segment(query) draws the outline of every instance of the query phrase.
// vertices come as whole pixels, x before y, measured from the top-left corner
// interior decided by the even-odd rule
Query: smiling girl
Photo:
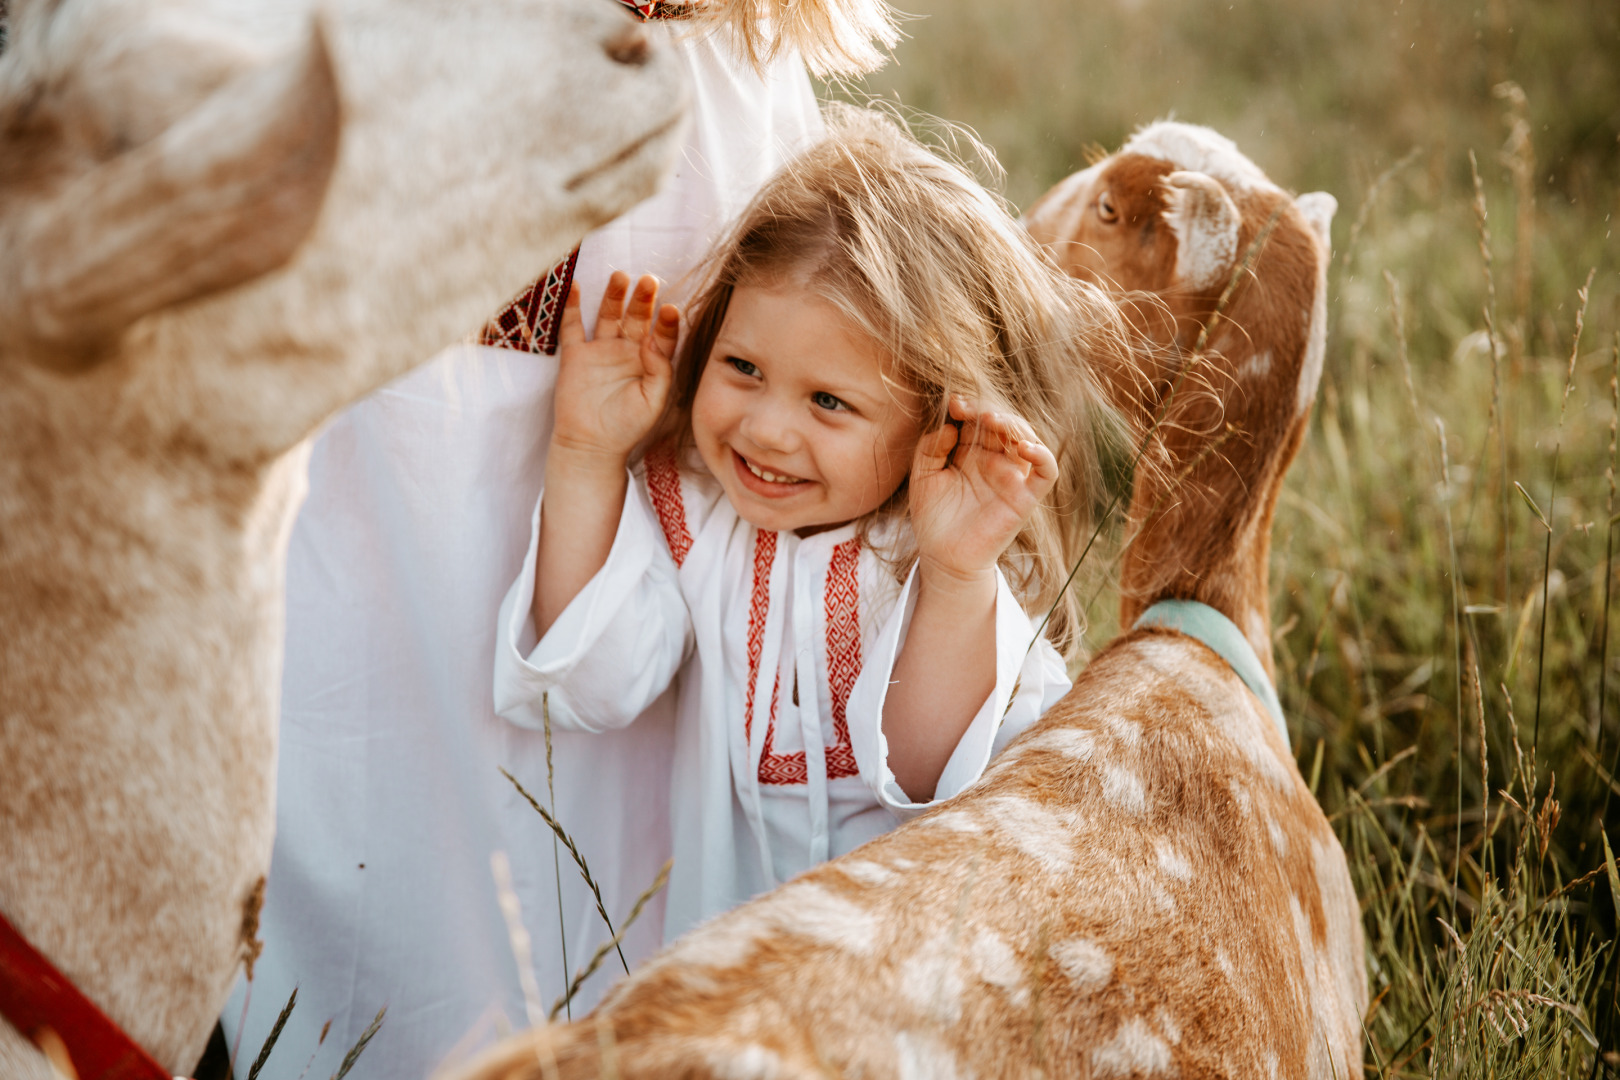
[[[600,731],[626,725],[674,682],[679,696],[671,823],[675,849],[665,938],[859,844],[977,780],[994,754],[1068,691],[1064,654],[1078,643],[1074,605],[1060,598],[1094,471],[1092,421],[1098,412],[1087,357],[1124,340],[1111,306],[1097,293],[1062,276],[980,185],[872,113],[840,109],[829,116],[831,135],[765,186],[715,252],[677,357],[680,311],[656,304],[657,281],[614,275],[602,299],[594,340],[585,338],[577,296],[570,295],[562,327],[553,430],[528,558],[502,606],[495,678],[497,708],[515,722]]]

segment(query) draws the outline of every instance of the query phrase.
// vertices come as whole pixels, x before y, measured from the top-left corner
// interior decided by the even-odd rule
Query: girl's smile
[[[705,464],[744,519],[763,529],[804,531],[836,526],[876,510],[894,494],[909,473],[920,432],[916,394],[884,377],[887,355],[838,308],[805,289],[736,286],[699,382],[692,413],[693,438]]]
[[[744,483],[757,492],[768,497],[775,497],[790,494],[795,486],[808,482],[801,478],[778,474],[762,468],[733,450],[734,459],[744,467],[745,471],[742,475]]]

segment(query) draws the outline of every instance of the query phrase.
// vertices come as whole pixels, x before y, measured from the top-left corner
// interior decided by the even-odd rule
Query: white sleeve
[[[595,732],[627,726],[667,688],[692,646],[694,638],[689,611],[678,586],[677,569],[640,482],[632,474],[618,528],[607,561],[535,646],[532,611],[541,504],[537,501],[522,570],[504,598],[499,612],[494,670],[495,711],[518,725],[539,729],[543,724],[542,701],[553,725],[562,728]]]
[[[994,755],[1030,726],[1072,687],[1062,658],[1043,636],[1031,646],[1037,624],[1028,617],[999,570],[995,618],[996,683],[992,691],[960,739],[940,777],[932,800],[913,802],[898,784],[889,765],[881,720],[892,673],[907,632],[916,598],[916,570],[913,569],[853,688],[847,711],[858,767],[882,804],[905,819],[961,792],[978,780]]]

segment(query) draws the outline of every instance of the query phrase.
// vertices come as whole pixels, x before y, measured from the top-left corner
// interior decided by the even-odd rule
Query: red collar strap
[[[16,931],[4,915],[0,913],[0,1015],[26,1037],[37,1042],[45,1029],[55,1033],[64,1045],[79,1080],[172,1080],[170,1073],[159,1065]]]

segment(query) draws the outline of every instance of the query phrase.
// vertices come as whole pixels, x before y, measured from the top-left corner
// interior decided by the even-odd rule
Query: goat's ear
[[[1163,216],[1177,239],[1176,284],[1189,289],[1203,291],[1224,284],[1232,271],[1237,255],[1241,215],[1226,190],[1217,180],[1202,172],[1176,171],[1165,177],[1166,207]]]
[[[1,266],[12,301],[0,300],[0,307],[28,342],[24,353],[53,368],[83,368],[105,354],[123,331],[145,315],[247,282],[285,264],[316,222],[337,157],[341,124],[339,91],[324,33],[317,19],[305,43],[289,57],[260,67],[226,84],[157,137],[71,181],[25,223],[10,266]]]
[[[1338,207],[1337,199],[1327,192],[1312,192],[1298,196],[1295,202],[1296,207],[1318,238],[1325,254],[1330,248],[1330,225]]]

